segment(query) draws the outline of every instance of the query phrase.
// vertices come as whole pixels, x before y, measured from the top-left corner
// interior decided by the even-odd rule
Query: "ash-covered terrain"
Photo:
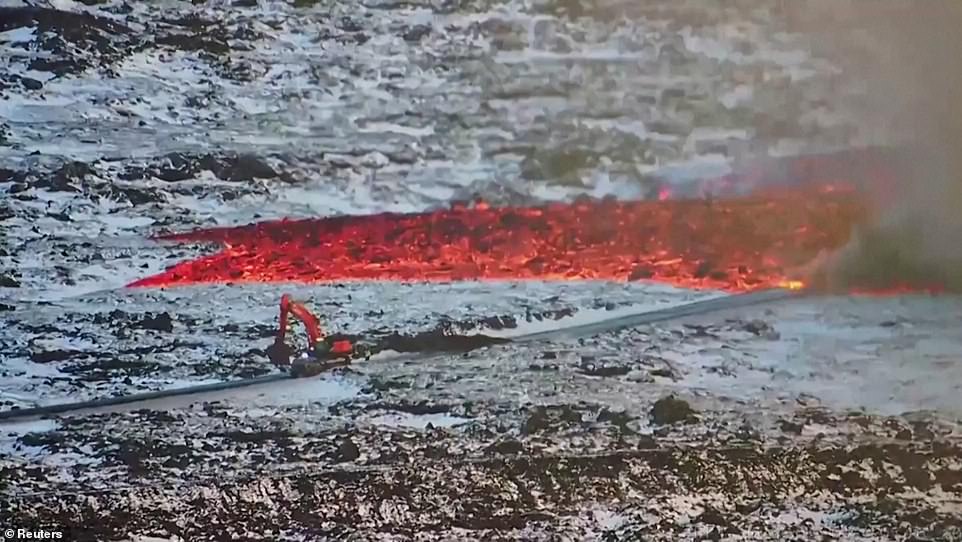
[[[480,196],[495,205],[532,204],[578,197],[656,198],[666,184],[677,191],[755,160],[859,145],[863,137],[840,106],[859,91],[842,84],[832,63],[811,55],[804,38],[785,31],[776,2],[387,1],[60,2],[0,2],[0,359],[0,410],[263,375],[275,371],[264,354],[276,328],[277,300],[286,291],[310,304],[331,331],[355,336],[379,354],[319,378],[46,419],[0,422],[0,525],[64,530],[72,540],[950,540],[962,538],[962,460],[958,430],[962,305],[953,297],[812,298],[568,340],[504,344],[496,339],[719,295],[637,282],[477,282],[432,284],[226,285],[126,290],[123,285],[215,248],[150,242],[153,234],[269,219],[434,209]]]

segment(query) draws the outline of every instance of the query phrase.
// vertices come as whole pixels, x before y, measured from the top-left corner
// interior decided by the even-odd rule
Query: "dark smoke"
[[[851,93],[845,106],[854,111],[871,143],[895,147],[894,187],[881,183],[870,188],[872,220],[853,231],[853,241],[841,251],[822,258],[811,281],[815,286],[833,290],[900,287],[933,288],[962,291],[962,55],[962,0],[783,0],[783,9],[790,28],[810,35],[815,53],[829,58],[844,70],[841,77],[849,88],[859,87],[859,92]]]

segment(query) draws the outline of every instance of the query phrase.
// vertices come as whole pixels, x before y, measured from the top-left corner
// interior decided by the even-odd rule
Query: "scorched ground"
[[[66,530],[77,540],[355,539],[856,540],[959,538],[958,355],[962,348],[957,298],[924,296],[817,298],[565,341],[512,344],[450,335],[501,337],[780,283],[809,255],[845,242],[846,225],[863,211],[841,189],[788,200],[756,189],[844,185],[879,172],[841,166],[833,153],[817,161],[772,161],[780,156],[861,146],[862,136],[833,100],[842,93],[828,61],[810,56],[802,38],[781,31],[776,3],[630,2],[600,8],[568,2],[208,2],[58,2],[49,10],[13,1],[0,7],[0,222],[0,405],[3,409],[266,374],[277,300],[285,291],[310,304],[332,329],[363,337],[378,348],[432,354],[419,360],[392,361],[389,353],[322,378],[205,398],[0,425],[0,524]],[[199,230],[215,244],[155,238]],[[225,239],[225,228],[286,218]],[[614,231],[606,216],[623,217],[635,230]],[[308,281],[282,286],[258,282],[266,278]],[[431,216],[448,226],[430,231]]]

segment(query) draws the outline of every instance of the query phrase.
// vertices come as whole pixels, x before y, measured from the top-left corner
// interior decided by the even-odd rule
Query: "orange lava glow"
[[[221,243],[225,248],[216,254],[174,266],[163,273],[137,281],[130,285],[156,287],[202,283],[282,282],[333,282],[359,280],[444,281],[483,279],[513,279],[567,280],[571,279],[652,280],[679,286],[741,291],[778,286],[800,288],[802,284],[791,280],[790,271],[812,260],[821,251],[835,249],[846,243],[853,224],[864,217],[865,210],[852,190],[793,189],[776,193],[705,201],[696,199],[628,202],[590,200],[528,208],[496,208],[483,204],[415,214],[384,214],[266,222],[237,228],[219,228],[161,237],[168,241]]]

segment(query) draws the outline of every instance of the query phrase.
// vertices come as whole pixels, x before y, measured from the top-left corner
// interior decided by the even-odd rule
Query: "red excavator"
[[[280,318],[278,332],[274,342],[267,350],[267,355],[273,364],[283,367],[289,367],[295,376],[311,376],[333,367],[349,364],[355,353],[355,345],[350,340],[334,340],[323,333],[319,320],[307,307],[291,298],[288,294],[283,294],[280,303]],[[297,352],[285,342],[289,316],[292,316],[302,322],[308,334],[308,346],[305,355],[291,362],[291,356]]]

